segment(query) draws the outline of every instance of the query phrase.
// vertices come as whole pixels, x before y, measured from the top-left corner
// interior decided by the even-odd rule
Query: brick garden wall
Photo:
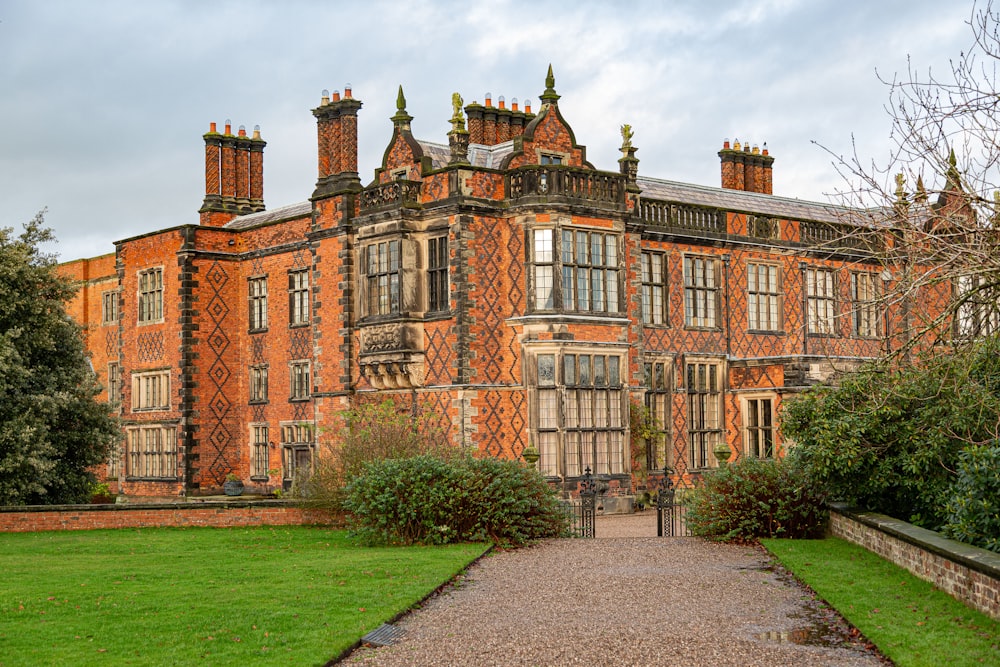
[[[859,545],[902,567],[976,609],[1000,621],[1000,555],[943,537],[939,534],[880,514],[853,511],[838,505],[831,510],[830,532],[834,535]]]
[[[329,525],[335,523],[335,517],[325,512],[300,508],[283,501],[269,501],[215,502],[158,504],[41,506],[0,508],[0,532],[24,532],[54,530],[81,530],[152,527],[186,527],[190,526],[227,527],[293,525]]]

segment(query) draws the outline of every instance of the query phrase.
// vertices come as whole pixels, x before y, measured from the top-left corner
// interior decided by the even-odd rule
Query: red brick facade
[[[714,449],[724,442],[735,457],[780,455],[782,444],[775,420],[783,396],[877,355],[897,338],[904,313],[876,311],[869,298],[890,279],[858,248],[840,237],[844,209],[771,196],[771,155],[724,146],[721,189],[637,177],[635,150],[627,136],[619,171],[602,171],[591,165],[560,109],[551,73],[537,113],[492,103],[467,105],[469,132],[454,118],[448,145],[414,139],[401,90],[389,142],[373,181],[365,187],[357,172],[357,117],[362,104],[349,93],[325,95],[317,109],[318,177],[310,202],[263,211],[263,142],[258,134],[206,133],[206,190],[200,221],[116,242],[116,254],[62,265],[82,285],[71,312],[84,325],[95,368],[120,403],[125,432],[120,458],[107,471],[128,494],[162,496],[215,493],[232,473],[252,490],[273,490],[307,469],[323,443],[336,444],[341,413],[360,400],[391,396],[409,410],[428,410],[451,442],[495,457],[520,458],[530,444],[541,450],[540,470],[568,487],[589,467],[626,492],[632,483],[628,403],[645,401],[660,417],[663,435],[638,460],[655,480],[667,466],[683,480],[716,463]]]

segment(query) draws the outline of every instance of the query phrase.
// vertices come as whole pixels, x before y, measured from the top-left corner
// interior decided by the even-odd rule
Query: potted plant
[[[244,485],[242,480],[234,473],[229,473],[226,477],[223,489],[226,496],[241,496],[244,490]]]

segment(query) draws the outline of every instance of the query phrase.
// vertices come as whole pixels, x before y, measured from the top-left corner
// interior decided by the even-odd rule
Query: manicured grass
[[[899,667],[978,665],[1000,665],[1000,624],[867,550],[837,538],[828,538],[823,540],[761,540],[762,544],[788,569],[843,615]]]
[[[466,567],[487,548],[484,544],[467,544],[442,547],[370,548],[355,545],[345,532],[305,527],[242,529],[156,529],[0,534],[0,665],[217,665],[324,664],[371,630],[412,605]]]

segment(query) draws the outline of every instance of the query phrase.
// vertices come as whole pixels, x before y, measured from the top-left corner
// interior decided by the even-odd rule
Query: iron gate
[[[595,538],[597,488],[589,467],[587,467],[579,487],[579,497],[578,501],[566,500],[560,502],[567,519],[571,537],[586,538]]]
[[[668,537],[691,536],[690,531],[687,526],[686,517],[687,508],[684,504],[677,502],[676,493],[672,486],[670,478],[666,476],[664,486],[657,495],[657,537]]]

